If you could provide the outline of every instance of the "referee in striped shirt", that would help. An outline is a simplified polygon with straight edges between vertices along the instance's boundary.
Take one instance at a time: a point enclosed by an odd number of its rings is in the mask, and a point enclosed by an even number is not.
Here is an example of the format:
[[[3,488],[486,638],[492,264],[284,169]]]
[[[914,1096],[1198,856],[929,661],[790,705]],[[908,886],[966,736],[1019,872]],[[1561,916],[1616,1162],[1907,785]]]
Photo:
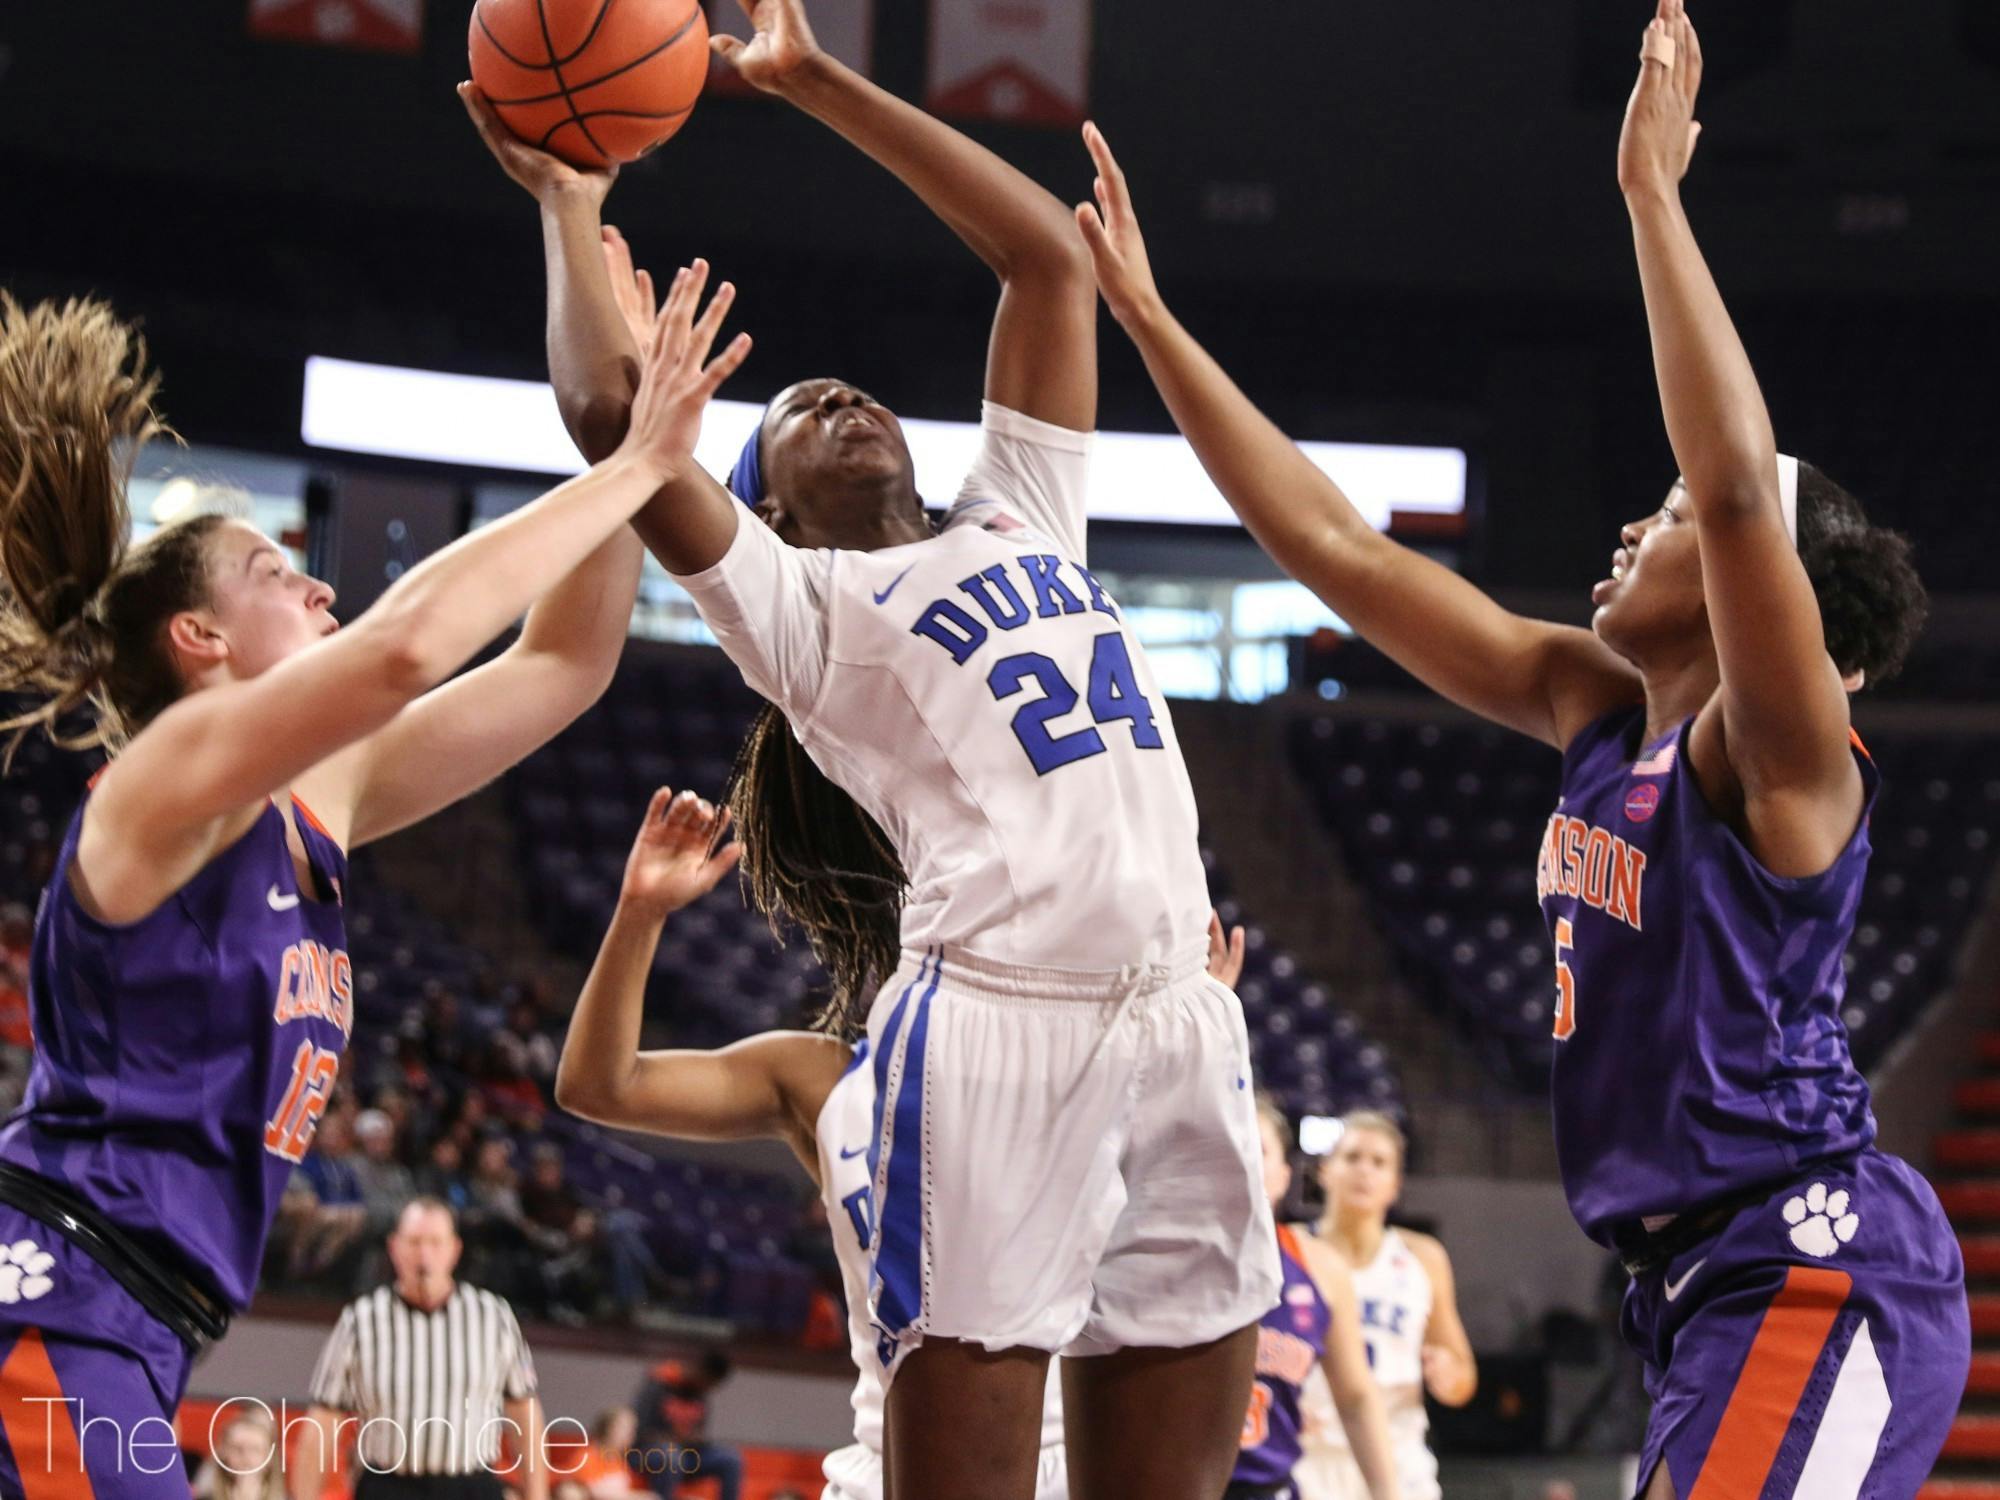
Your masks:
[[[498,1500],[509,1488],[527,1500],[548,1500],[548,1472],[542,1460],[543,1421],[532,1360],[513,1312],[504,1298],[453,1280],[462,1247],[451,1208],[428,1196],[408,1203],[387,1242],[396,1280],[346,1306],[318,1362],[311,1385],[309,1420],[318,1430],[301,1433],[289,1470],[291,1500],[318,1500],[327,1474],[350,1439],[354,1445],[354,1500]]]

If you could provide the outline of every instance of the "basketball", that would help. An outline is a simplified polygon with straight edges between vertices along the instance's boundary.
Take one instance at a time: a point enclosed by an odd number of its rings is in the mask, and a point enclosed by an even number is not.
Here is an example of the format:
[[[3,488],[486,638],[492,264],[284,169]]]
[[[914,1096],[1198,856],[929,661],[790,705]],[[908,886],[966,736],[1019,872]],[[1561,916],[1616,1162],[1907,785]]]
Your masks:
[[[509,129],[519,138],[586,170],[629,162],[674,135],[687,120],[702,89],[709,67],[708,26],[699,0],[477,0],[470,25],[469,46],[471,75]]]

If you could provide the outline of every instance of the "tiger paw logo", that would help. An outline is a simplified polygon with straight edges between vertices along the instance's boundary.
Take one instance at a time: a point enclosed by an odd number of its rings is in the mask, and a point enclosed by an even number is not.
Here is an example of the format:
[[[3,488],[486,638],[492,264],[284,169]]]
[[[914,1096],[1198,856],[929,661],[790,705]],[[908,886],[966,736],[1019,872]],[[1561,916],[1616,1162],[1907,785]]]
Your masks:
[[[1814,1182],[1803,1195],[1793,1196],[1783,1206],[1783,1217],[1790,1227],[1789,1237],[1794,1249],[1818,1259],[1827,1259],[1853,1239],[1859,1224],[1858,1214],[1850,1210],[1850,1195],[1843,1189],[1828,1191],[1823,1183]]]
[[[52,1279],[46,1274],[54,1264],[54,1257],[42,1249],[36,1241],[24,1238],[0,1249],[0,1305],[38,1300],[52,1289]]]

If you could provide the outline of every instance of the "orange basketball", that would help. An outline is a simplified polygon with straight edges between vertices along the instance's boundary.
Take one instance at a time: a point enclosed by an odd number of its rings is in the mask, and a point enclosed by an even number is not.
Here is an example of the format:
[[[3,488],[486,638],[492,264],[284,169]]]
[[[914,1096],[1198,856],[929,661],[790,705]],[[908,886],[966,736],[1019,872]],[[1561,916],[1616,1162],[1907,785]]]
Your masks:
[[[672,136],[685,123],[703,87],[709,66],[708,27],[700,0],[477,0],[471,21],[469,47],[472,76],[514,135],[583,168],[597,168],[630,161]]]

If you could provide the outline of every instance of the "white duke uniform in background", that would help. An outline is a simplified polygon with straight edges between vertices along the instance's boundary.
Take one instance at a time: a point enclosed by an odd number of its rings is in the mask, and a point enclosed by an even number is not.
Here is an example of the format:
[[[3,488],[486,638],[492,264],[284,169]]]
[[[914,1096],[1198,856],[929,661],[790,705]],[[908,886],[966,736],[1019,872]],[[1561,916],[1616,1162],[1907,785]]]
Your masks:
[[[1372,1375],[1383,1395],[1402,1500],[1440,1500],[1436,1459],[1428,1447],[1421,1350],[1433,1303],[1433,1289],[1427,1272],[1395,1228],[1387,1229],[1373,1262],[1351,1273]],[[1351,1452],[1323,1370],[1316,1369],[1301,1393],[1304,1455],[1294,1474],[1300,1500],[1367,1500],[1368,1489]]]
[[[1080,1354],[1202,1343],[1254,1322],[1275,1302],[1280,1281],[1272,1222],[1260,1187],[1260,1151],[1241,1006],[1203,971],[1209,908],[1192,794],[1168,712],[1121,612],[1084,565],[1084,497],[1092,438],[988,404],[981,454],[936,538],[872,552],[790,548],[746,509],[723,561],[680,581],[750,685],[781,708],[812,759],[883,826],[909,875],[901,967],[877,997],[867,1022],[878,1098],[871,1191],[881,1233],[871,1257],[870,1300],[885,1379],[925,1334]]]

